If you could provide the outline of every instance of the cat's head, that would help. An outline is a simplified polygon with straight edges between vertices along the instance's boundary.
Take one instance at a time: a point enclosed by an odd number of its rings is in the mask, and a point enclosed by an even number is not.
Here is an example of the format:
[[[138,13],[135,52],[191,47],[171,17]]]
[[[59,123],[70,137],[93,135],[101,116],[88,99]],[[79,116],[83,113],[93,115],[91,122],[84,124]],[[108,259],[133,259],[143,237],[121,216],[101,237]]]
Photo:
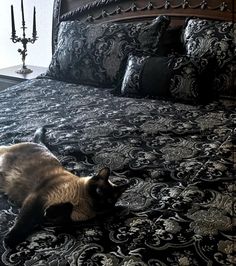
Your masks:
[[[98,174],[93,176],[89,181],[88,188],[88,192],[91,198],[93,207],[93,210],[98,213],[103,213],[109,211],[113,208],[123,192],[128,188],[129,184],[130,183],[120,185],[116,185],[109,180],[110,173],[110,169],[106,167],[105,167],[98,172]]]

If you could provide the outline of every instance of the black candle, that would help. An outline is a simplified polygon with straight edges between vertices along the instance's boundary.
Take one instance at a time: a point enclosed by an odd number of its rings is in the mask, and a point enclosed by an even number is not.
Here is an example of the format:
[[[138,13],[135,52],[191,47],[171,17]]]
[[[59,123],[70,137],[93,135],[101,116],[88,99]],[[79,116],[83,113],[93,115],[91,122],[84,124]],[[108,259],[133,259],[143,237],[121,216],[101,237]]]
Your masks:
[[[36,10],[34,6],[33,15],[33,33],[32,34],[33,38],[36,38],[37,33],[36,28]]]
[[[11,17],[12,31],[12,38],[16,37],[15,36],[16,30],[15,32],[15,27],[14,14],[13,5],[11,5]]]
[[[23,0],[21,0],[21,5],[22,19],[22,25],[24,28],[25,24],[24,15],[24,11]]]

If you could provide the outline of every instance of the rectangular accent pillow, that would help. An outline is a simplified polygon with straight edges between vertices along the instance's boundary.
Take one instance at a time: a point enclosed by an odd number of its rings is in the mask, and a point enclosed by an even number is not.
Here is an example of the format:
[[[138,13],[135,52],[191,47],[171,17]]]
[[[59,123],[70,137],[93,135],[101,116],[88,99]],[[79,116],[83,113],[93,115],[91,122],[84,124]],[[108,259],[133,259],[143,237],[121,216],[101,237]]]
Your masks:
[[[188,19],[183,33],[183,39],[187,55],[197,57],[203,57],[213,59],[215,60],[214,76],[213,89],[218,92],[219,95],[236,95],[234,83],[234,78],[236,73],[235,68],[236,59],[235,55],[236,45],[236,39],[235,35],[236,31],[236,24],[230,22],[214,21],[203,19],[199,19]]]
[[[209,100],[209,93],[208,91],[209,85],[206,80],[206,76],[208,73],[208,69],[209,63],[207,58],[195,58],[187,56],[154,57],[150,56],[138,56],[130,55],[128,61],[123,81],[121,87],[121,94],[125,96],[136,97],[143,97],[147,96],[170,99],[183,102],[194,103],[205,102]],[[208,76],[208,81],[210,82],[210,77]]]
[[[134,51],[151,54],[156,52],[158,44],[170,21],[168,17],[164,16],[160,16],[150,22],[128,23],[118,23],[110,22],[98,24],[90,24],[77,21],[69,21],[61,22],[58,35],[58,45],[52,59],[47,72],[47,76],[56,79],[75,83],[99,86],[104,87],[115,87],[121,75],[123,65],[127,59],[129,54]]]

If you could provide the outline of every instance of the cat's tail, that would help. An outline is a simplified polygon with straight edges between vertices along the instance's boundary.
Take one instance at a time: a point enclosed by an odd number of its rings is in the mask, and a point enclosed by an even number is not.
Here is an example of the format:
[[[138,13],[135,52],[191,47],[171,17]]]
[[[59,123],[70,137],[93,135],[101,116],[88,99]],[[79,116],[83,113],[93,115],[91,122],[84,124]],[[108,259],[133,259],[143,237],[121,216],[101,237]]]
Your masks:
[[[34,143],[40,144],[46,147],[45,141],[45,137],[46,129],[45,127],[41,127],[37,129],[34,135],[33,140]]]

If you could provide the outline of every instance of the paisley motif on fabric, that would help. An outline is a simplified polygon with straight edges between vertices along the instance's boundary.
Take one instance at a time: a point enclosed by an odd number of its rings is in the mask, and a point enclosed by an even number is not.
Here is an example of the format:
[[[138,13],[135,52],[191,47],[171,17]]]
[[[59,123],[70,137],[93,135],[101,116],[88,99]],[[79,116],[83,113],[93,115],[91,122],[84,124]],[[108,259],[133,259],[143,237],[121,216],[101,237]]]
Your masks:
[[[235,69],[236,59],[235,55],[236,43],[235,35],[236,29],[236,24],[231,22],[213,21],[202,19],[189,19],[185,28],[183,36],[185,48],[188,55],[193,56],[198,58],[203,57],[209,58],[214,60],[214,66],[216,65],[214,76],[214,80],[212,88],[222,95],[235,96],[236,94],[234,87],[235,79],[234,79],[236,71]]]
[[[115,87],[123,73],[123,65],[131,52],[142,52],[148,54],[154,54],[158,48],[158,44],[161,38],[169,24],[169,18],[165,16],[159,16],[151,22],[123,23],[112,23],[88,24],[83,22],[73,21],[60,22],[58,37],[58,44],[46,75],[54,79],[83,84],[93,85],[101,87]]]

